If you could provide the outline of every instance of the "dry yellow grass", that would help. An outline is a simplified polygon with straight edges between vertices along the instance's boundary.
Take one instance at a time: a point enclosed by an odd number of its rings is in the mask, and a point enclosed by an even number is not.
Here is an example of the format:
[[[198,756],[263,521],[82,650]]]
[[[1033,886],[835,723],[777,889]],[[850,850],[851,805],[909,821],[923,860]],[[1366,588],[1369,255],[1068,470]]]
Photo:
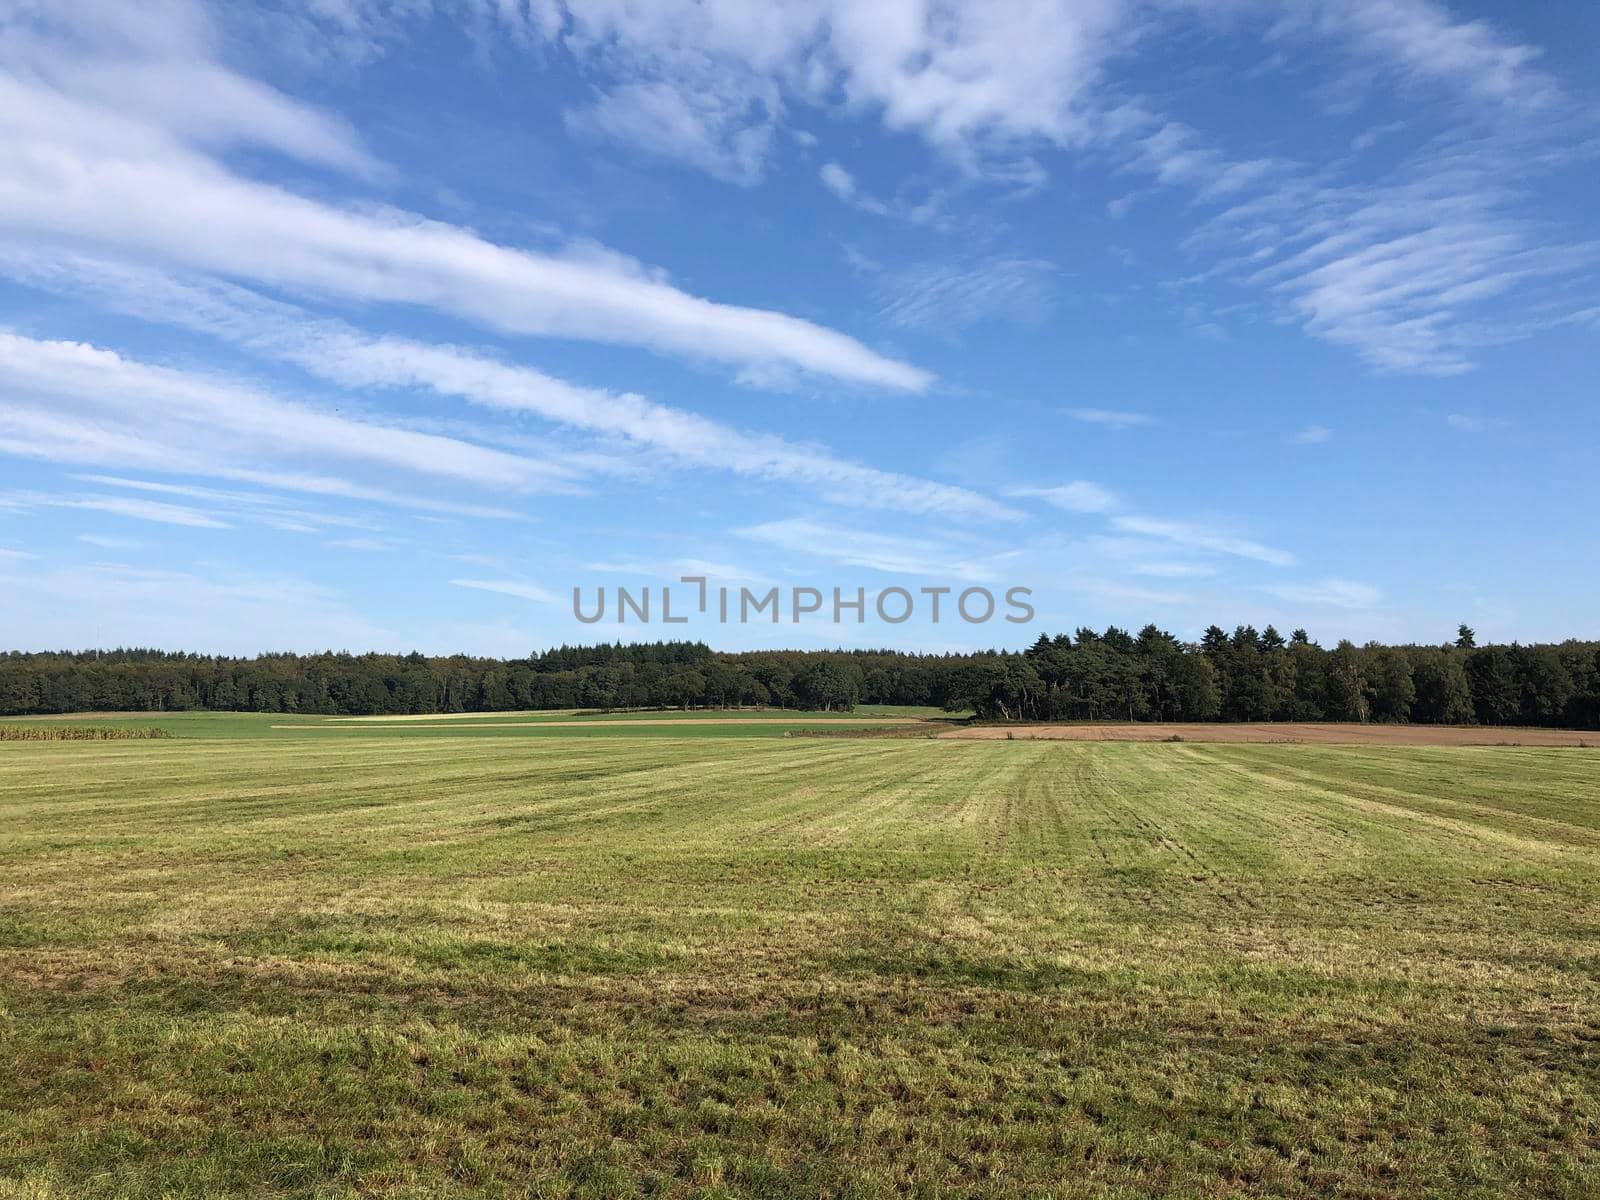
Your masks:
[[[1501,746],[1600,747],[1600,733],[1592,731],[1500,726],[1462,726],[1280,722],[1244,723],[1095,722],[1090,723],[966,726],[943,731],[939,736],[971,740],[1026,740],[1155,742],[1174,741],[1234,744],[1302,744],[1372,746]]]
[[[1596,1194],[1600,1129],[1600,754],[1582,750],[774,739],[456,737],[352,732],[344,738],[0,745],[0,1175],[12,1195],[60,1198],[203,1196],[1142,1197],[1587,1197]]]

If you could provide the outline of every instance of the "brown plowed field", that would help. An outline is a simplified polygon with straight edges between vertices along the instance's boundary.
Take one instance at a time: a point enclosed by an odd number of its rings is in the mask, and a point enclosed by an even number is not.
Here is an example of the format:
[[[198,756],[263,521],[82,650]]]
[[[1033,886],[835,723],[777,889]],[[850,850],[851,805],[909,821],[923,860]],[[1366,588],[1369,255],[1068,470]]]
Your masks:
[[[1472,745],[1569,746],[1586,745],[1600,747],[1600,732],[1537,728],[1319,723],[1085,723],[1067,724],[963,727],[939,734],[945,738],[1095,741],[1164,741],[1176,738],[1196,742],[1449,746]]]

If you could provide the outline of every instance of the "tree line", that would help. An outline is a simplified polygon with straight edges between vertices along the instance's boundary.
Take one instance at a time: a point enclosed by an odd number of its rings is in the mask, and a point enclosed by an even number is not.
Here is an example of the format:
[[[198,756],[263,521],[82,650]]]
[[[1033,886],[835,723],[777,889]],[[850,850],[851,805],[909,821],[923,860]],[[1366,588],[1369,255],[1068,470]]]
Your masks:
[[[561,647],[523,659],[346,653],[270,654],[241,658],[135,649],[0,654],[0,715],[200,709],[338,715],[384,715],[514,710],[771,706],[807,710],[848,710],[861,703],[934,706],[1000,720],[1249,721],[1335,721],[1600,727],[1600,642],[1480,646],[1465,625],[1454,641],[1438,645],[1318,645],[1301,629],[1285,638],[1274,629],[1212,627],[1194,644],[1148,625],[1136,634],[1117,628],[1040,637],[1028,650],[935,655],[876,650],[715,652],[702,643],[678,642]]]

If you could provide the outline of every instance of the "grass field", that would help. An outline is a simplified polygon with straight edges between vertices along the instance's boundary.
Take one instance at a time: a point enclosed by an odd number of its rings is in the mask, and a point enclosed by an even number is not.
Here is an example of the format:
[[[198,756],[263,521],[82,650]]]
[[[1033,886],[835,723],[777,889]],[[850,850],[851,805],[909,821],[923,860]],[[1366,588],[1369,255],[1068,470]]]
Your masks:
[[[67,727],[84,725],[134,729],[159,728],[177,737],[298,739],[313,735],[325,738],[333,735],[483,737],[528,736],[699,736],[782,737],[791,732],[843,726],[896,728],[926,721],[931,732],[949,729],[953,716],[934,708],[863,705],[851,712],[804,712],[778,709],[716,710],[659,710],[600,712],[575,710],[436,714],[374,717],[331,717],[316,715],[191,711],[167,713],[150,712],[11,718],[15,723]]]
[[[1600,750],[1560,748],[1166,744],[751,737],[752,725],[597,738],[593,728],[532,736],[460,736],[432,726],[299,733],[265,728],[280,718],[192,716],[171,741],[0,744],[0,1197],[393,1196],[1594,1197],[1600,1187]]]

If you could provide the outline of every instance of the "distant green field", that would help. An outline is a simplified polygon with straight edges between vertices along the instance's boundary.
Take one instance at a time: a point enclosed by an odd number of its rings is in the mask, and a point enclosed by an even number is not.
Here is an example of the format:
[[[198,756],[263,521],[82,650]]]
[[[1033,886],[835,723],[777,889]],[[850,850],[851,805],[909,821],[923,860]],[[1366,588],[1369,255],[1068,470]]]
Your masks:
[[[27,723],[163,729],[180,738],[271,738],[279,740],[315,736],[323,739],[340,735],[367,737],[464,736],[480,737],[571,736],[668,736],[781,737],[791,731],[875,722],[894,726],[913,719],[947,722],[965,714],[947,714],[936,708],[865,704],[850,712],[802,712],[778,709],[503,712],[347,718],[285,713],[182,712],[73,715],[27,718]],[[666,721],[683,728],[664,728]]]
[[[157,742],[0,743],[0,1197],[1013,1197],[1593,1197],[1600,1194],[1600,756],[1595,750],[749,738],[744,725],[692,736],[466,736],[437,730],[274,734],[279,717],[178,715],[159,719],[185,736]]]

